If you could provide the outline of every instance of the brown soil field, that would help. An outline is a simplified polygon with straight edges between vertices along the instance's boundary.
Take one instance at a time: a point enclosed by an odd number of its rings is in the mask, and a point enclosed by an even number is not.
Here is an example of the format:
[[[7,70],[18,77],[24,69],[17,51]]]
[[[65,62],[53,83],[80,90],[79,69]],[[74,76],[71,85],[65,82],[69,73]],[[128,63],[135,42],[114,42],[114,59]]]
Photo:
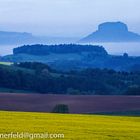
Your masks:
[[[13,111],[17,111],[36,112],[51,112],[56,104],[64,104],[68,105],[71,114],[72,113],[93,113],[106,112],[125,111],[140,111],[140,96],[99,96],[73,95],[54,95],[30,94],[24,94],[4,93],[0,93],[0,110]]]

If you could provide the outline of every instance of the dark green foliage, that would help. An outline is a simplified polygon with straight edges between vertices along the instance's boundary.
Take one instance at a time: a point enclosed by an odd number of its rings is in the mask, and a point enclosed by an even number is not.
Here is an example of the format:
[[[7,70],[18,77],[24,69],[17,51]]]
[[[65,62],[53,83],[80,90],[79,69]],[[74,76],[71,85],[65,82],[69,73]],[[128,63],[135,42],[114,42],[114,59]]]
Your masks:
[[[127,91],[124,93],[127,95],[140,95],[140,86],[130,86],[132,87],[128,87]]]
[[[37,44],[35,45],[27,45],[20,47],[14,49],[13,52],[15,54],[20,54],[22,53],[36,55],[48,55],[50,53],[61,53],[59,54],[73,53],[90,52],[94,52],[94,54],[107,55],[107,53],[105,49],[103,47],[90,45],[82,45],[72,44],[68,44],[52,45],[43,45]]]
[[[106,68],[109,69],[113,69],[117,71],[126,71],[130,72],[132,70],[138,71],[139,70],[138,65],[140,65],[140,57],[134,57],[130,56],[126,53],[125,52],[122,56],[110,55],[107,52],[102,46],[94,45],[90,45],[70,44],[50,45],[43,45],[38,44],[34,45],[25,45],[14,49],[13,51],[13,55],[10,55],[4,56],[0,59],[1,61],[14,62],[18,63],[19,62],[36,62],[47,63],[51,68],[63,71],[78,70],[84,69],[87,68],[98,68],[102,69]]]
[[[29,69],[35,70],[36,72],[37,73],[41,72],[43,70],[54,71],[47,65],[42,63],[36,62],[26,62],[22,63],[15,63],[14,65],[18,67]]]
[[[68,105],[63,104],[59,104],[55,106],[52,112],[53,113],[69,113],[69,110]]]
[[[135,72],[139,72],[140,74],[140,64],[134,64],[136,65],[132,65],[129,69],[131,70],[129,71]]]
[[[52,71],[47,65],[39,63],[20,63],[22,64],[17,64],[14,66],[0,66],[0,87],[3,88],[7,88],[19,90],[26,90],[35,92],[40,93],[47,94],[51,93],[52,94],[69,94],[80,95],[78,94],[87,95],[124,95],[122,94],[129,95],[140,95],[140,73],[138,72],[117,72],[113,70],[103,69],[87,69],[80,71],[60,72],[62,71],[56,72],[58,71]]]
[[[25,62],[23,63],[15,63],[15,66],[21,67],[29,69],[34,69],[34,70],[38,69],[42,70],[40,69],[46,69],[50,70],[50,67],[45,64],[37,62]]]

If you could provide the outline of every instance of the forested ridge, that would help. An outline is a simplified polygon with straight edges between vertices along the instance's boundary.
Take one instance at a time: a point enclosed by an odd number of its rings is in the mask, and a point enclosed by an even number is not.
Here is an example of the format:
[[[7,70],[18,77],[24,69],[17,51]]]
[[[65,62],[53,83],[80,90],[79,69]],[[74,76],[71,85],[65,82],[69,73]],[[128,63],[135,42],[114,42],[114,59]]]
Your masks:
[[[69,44],[49,45],[36,44],[34,45],[26,45],[19,47],[13,49],[13,53],[14,54],[1,57],[0,56],[0,61],[17,63],[24,62],[38,62],[46,64],[55,69],[58,69],[62,71],[76,70],[80,70],[88,68],[92,68],[93,69],[98,68],[102,69],[106,68],[109,69],[113,69],[117,71],[129,71],[132,69],[139,70],[140,62],[140,57],[133,57],[128,54],[124,52],[123,55],[118,55],[120,56],[114,55],[110,55],[102,46],[94,45],[87,45],[73,44]]]
[[[33,45],[26,45],[16,48],[13,49],[13,54],[21,54],[21,53],[36,55],[48,55],[50,53],[58,53],[60,54],[73,53],[90,52],[94,52],[94,53],[107,55],[107,53],[105,49],[103,47],[95,45],[87,45],[71,44],[67,44],[51,45],[46,45],[37,44]]]
[[[113,70],[105,69],[88,69],[77,71],[71,71],[67,72],[59,71],[51,69],[48,65],[40,63],[35,62],[33,63],[27,62],[25,63],[18,63],[11,66],[0,65],[0,88],[6,88],[20,90],[27,90],[38,93],[46,94],[50,93],[55,94],[68,94],[81,95],[79,94],[88,95],[140,95],[140,73],[139,71],[131,72],[117,72]]]

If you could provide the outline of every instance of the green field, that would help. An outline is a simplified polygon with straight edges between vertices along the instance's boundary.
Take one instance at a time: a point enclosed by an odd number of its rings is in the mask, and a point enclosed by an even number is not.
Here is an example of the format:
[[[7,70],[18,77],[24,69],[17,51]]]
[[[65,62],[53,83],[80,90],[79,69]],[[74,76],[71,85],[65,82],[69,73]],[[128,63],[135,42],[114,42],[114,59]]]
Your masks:
[[[1,65],[10,65],[14,63],[8,62],[0,62]]]
[[[65,115],[61,114],[29,113],[5,112],[1,111],[0,114],[0,133],[23,132],[36,133],[44,133],[46,132],[51,133],[55,133],[64,134],[66,140],[139,140],[140,136],[140,117],[126,117],[112,116],[84,115]]]

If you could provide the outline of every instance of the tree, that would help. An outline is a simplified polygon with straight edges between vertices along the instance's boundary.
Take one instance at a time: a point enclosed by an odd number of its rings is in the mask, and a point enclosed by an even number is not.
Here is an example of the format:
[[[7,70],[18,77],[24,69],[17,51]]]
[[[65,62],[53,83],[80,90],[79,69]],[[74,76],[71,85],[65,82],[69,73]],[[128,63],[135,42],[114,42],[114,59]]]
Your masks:
[[[53,113],[69,113],[69,110],[68,105],[63,104],[59,104],[55,106],[52,112]]]

